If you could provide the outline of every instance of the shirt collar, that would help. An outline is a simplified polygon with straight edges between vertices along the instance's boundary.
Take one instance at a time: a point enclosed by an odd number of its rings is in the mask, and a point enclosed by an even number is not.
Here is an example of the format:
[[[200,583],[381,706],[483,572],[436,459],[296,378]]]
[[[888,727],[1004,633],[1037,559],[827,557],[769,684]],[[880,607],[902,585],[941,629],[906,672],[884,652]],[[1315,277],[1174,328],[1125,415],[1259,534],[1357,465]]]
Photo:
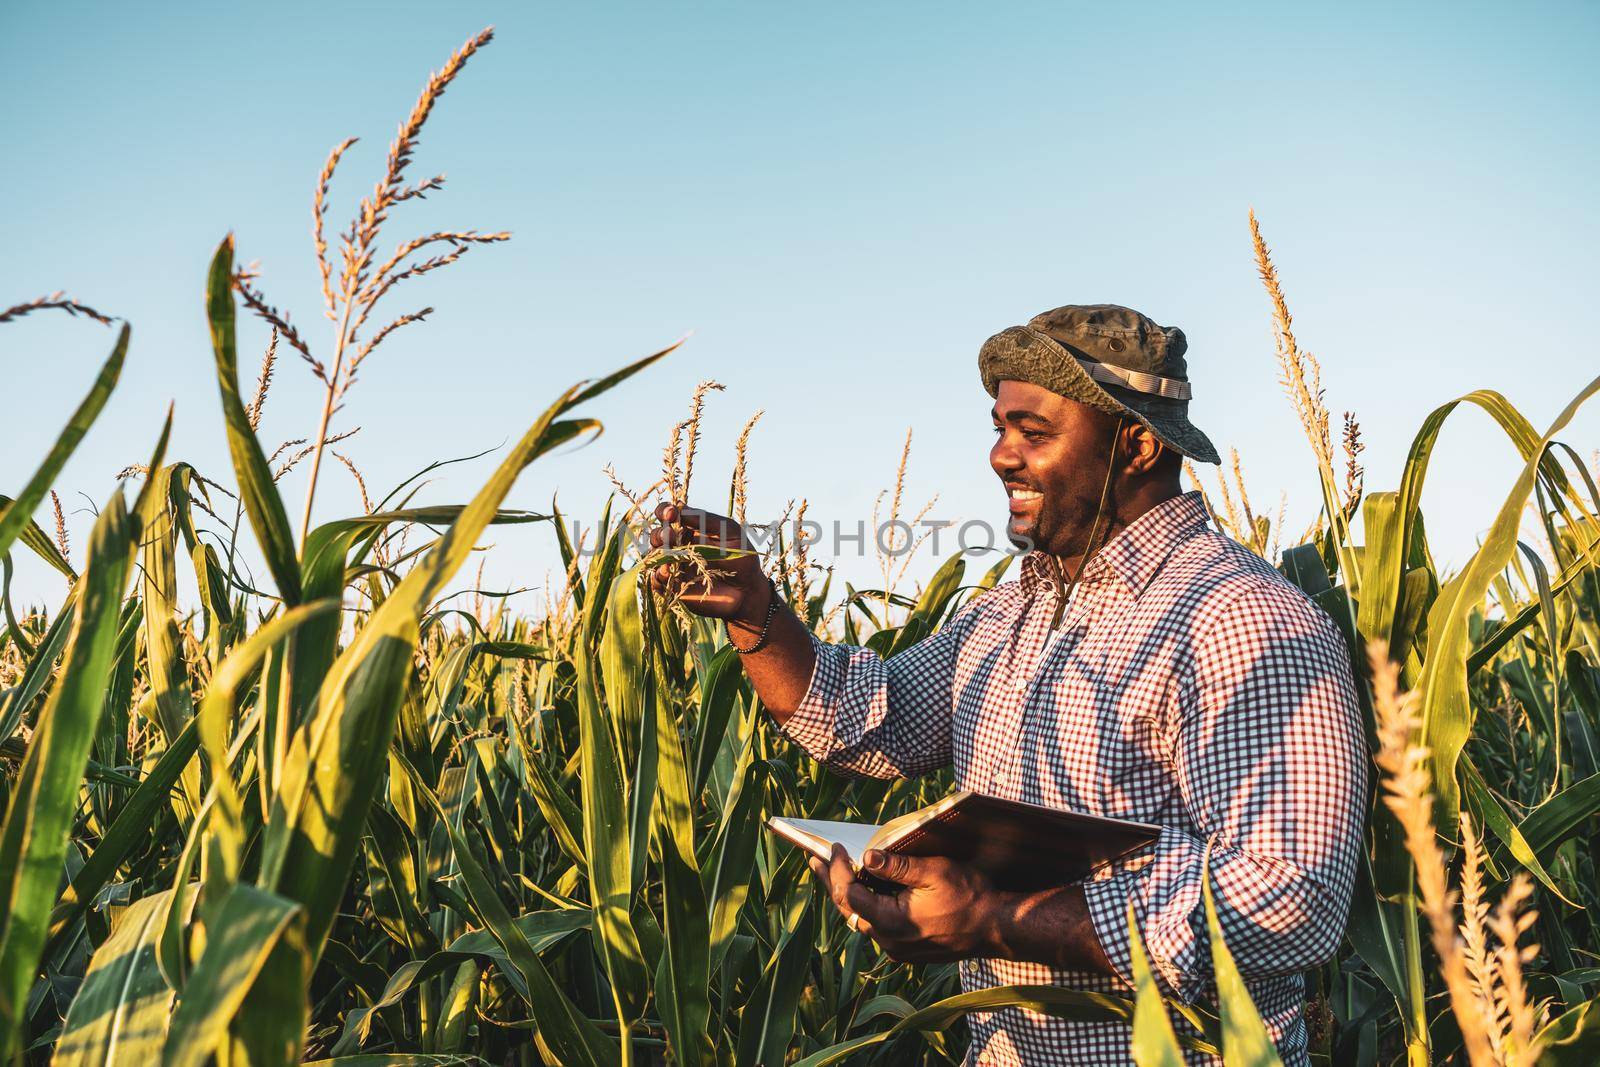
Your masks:
[[[1092,587],[1107,579],[1119,580],[1136,596],[1142,592],[1175,549],[1207,528],[1208,514],[1200,492],[1189,492],[1168,499],[1147,511],[1103,546],[1091,559],[1078,584],[1079,588]],[[1042,587],[1054,588],[1057,580],[1056,568],[1050,556],[1040,549],[1025,554],[1021,564],[1020,579],[1024,592],[1031,596]]]

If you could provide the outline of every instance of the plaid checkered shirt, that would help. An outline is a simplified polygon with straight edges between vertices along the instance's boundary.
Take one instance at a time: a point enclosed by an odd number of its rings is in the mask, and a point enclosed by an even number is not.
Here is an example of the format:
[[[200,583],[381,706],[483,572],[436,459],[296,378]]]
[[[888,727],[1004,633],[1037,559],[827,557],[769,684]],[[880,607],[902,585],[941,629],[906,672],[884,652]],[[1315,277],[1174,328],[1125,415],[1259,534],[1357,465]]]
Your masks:
[[[1162,826],[1157,843],[1099,871],[1084,885],[1092,923],[1115,977],[998,959],[969,959],[959,965],[963,991],[1007,984],[1044,984],[1115,993],[1132,989],[1127,911],[1131,900],[1162,993],[1193,1002],[1215,999],[1201,887],[1205,849],[1223,934],[1286,1065],[1308,1063],[1303,973],[1331,958],[1343,934],[1362,840],[1368,757],[1347,648],[1331,619],[1259,556],[1213,530],[1198,492],[1161,502],[1110,540],[1087,565],[1054,635],[1049,632],[1058,591],[1047,556],[1035,551],[1023,558],[1019,576],[968,603],[937,633],[887,660],[864,648],[815,641],[816,663],[807,694],[782,731],[820,761],[841,772],[881,778],[919,776],[952,764],[957,786],[992,795]],[[1120,1022],[1070,1021],[1019,1009],[969,1013],[969,1064],[1129,1064],[1130,1029]],[[1214,1058],[1190,1051],[1190,1063],[1215,1063]],[[1177,1032],[1193,1032],[1175,1015]]]

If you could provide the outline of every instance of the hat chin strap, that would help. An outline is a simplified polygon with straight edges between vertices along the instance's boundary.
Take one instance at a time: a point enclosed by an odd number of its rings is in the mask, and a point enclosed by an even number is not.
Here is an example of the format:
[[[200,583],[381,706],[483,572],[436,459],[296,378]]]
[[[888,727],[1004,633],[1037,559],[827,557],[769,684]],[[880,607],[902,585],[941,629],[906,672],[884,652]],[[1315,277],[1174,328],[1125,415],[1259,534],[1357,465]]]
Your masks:
[[[1189,382],[1126,369],[1095,361],[1074,357],[1082,368],[1092,378],[1102,383],[1122,386],[1137,392],[1187,401],[1191,396],[1191,387]]]
[[[1084,551],[1070,581],[1063,581],[1062,567],[1059,557],[1051,556],[1062,588],[1057,597],[1050,624],[1050,630],[1055,630],[1059,626],[1065,605],[1096,550],[1095,541],[1100,531],[1100,524],[1110,500],[1121,432],[1128,417],[1119,415],[1116,429],[1111,436],[1111,446],[1101,495]],[[1108,535],[1115,516],[1106,527]]]

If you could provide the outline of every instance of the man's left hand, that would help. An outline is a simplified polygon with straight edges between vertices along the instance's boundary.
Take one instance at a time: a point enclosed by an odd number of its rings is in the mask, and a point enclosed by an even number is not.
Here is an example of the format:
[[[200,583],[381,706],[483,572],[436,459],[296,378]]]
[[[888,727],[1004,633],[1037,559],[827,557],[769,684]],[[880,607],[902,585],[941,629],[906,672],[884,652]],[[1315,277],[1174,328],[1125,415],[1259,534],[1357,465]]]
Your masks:
[[[1008,896],[995,889],[984,875],[975,868],[940,857],[911,857],[869,849],[863,857],[863,869],[872,876],[904,886],[896,893],[875,893],[857,880],[845,849],[835,844],[829,864],[812,857],[809,867],[827,887],[833,901],[848,922],[852,915],[860,916],[852,927],[877,942],[892,959],[902,962],[930,963],[1001,954],[1000,925]]]

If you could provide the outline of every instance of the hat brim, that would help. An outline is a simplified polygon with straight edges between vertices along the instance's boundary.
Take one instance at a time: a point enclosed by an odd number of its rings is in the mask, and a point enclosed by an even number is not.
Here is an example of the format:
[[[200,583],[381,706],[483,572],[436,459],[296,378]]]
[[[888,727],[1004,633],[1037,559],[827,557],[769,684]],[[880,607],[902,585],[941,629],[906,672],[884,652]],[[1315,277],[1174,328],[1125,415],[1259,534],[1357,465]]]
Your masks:
[[[1131,416],[1151,431],[1162,443],[1190,459],[1220,465],[1220,457],[1208,437],[1188,420],[1186,400],[1150,395],[1115,386],[1105,386],[1090,377],[1071,353],[1052,339],[1026,326],[1013,326],[988,339],[979,352],[979,368],[985,390],[994,397],[1002,380],[1025,381],[1111,414]]]

